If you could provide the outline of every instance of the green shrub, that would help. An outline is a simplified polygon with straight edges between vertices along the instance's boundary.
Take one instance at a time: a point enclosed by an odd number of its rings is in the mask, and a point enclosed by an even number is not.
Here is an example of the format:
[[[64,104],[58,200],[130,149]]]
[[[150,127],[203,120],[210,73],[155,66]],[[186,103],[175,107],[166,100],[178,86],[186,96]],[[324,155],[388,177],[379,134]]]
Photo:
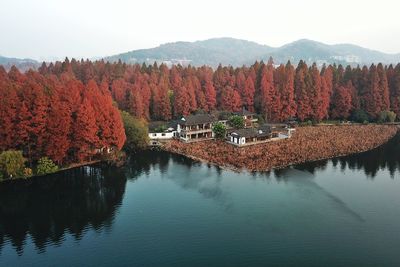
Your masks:
[[[167,126],[163,125],[161,125],[157,127],[153,130],[156,132],[163,132],[167,130]]]
[[[257,119],[257,123],[261,125],[265,123],[264,117],[261,115],[258,114],[253,117],[256,119]]]
[[[232,127],[236,129],[240,129],[244,128],[245,124],[244,118],[242,116],[234,115],[229,118],[229,123]]]
[[[396,118],[396,114],[392,111],[383,111],[379,113],[378,120],[379,123],[390,122],[394,122]]]
[[[43,157],[39,159],[37,166],[37,174],[39,175],[43,175],[53,173],[57,171],[58,171],[59,168],[58,167],[52,160],[47,157]]]
[[[145,149],[148,146],[149,140],[147,123],[134,117],[127,112],[121,110],[121,115],[123,122],[125,130],[126,137],[126,141],[124,145],[124,150],[129,152],[133,152],[137,150]]]
[[[352,113],[351,118],[354,121],[360,123],[364,123],[365,121],[369,121],[369,117],[367,113],[363,110],[359,110],[361,109],[357,110],[356,110]]]
[[[25,165],[26,160],[23,156],[22,151],[8,150],[10,151],[5,151],[0,154],[0,173],[2,173],[3,178],[16,178],[21,177],[23,176],[23,172]]]
[[[221,111],[220,113],[219,111],[218,118],[220,120],[227,120],[231,117],[232,113],[227,111]]]
[[[221,139],[223,139],[224,138],[226,133],[226,129],[225,125],[219,122],[215,124],[214,125],[212,129],[214,133],[216,138]]]

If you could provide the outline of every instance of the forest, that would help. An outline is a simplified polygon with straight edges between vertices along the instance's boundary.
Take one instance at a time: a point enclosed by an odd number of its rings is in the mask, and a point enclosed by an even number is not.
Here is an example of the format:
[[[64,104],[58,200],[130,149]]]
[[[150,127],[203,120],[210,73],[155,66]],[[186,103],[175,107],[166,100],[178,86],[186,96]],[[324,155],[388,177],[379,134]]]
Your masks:
[[[220,65],[215,70],[207,66],[197,67],[175,65],[171,67],[164,65],[129,65],[121,62],[111,63],[103,61],[76,60],[67,58],[62,62],[44,64],[36,71],[32,70],[22,73],[13,66],[8,73],[0,65],[0,151],[13,150],[21,150],[31,163],[44,155],[60,165],[88,160],[98,153],[112,149],[121,150],[126,138],[119,108],[144,121],[157,120],[166,121],[197,112],[230,111],[238,111],[244,108],[262,115],[267,122],[282,122],[295,118],[300,121],[320,121],[328,119],[366,121],[386,120],[389,114],[400,116],[400,64],[393,66],[375,65],[354,67],[338,65],[331,65],[318,68],[316,64],[309,66],[302,61],[295,66],[289,62],[285,65],[276,66],[271,58],[267,63],[256,61],[253,65],[236,68]]]
[[[98,84],[93,80],[89,80],[84,83],[78,80],[70,73],[64,72],[57,76],[52,74],[44,75],[36,71],[31,70],[22,75],[15,66],[7,73],[0,66],[0,151],[15,150],[22,151],[24,156],[28,159],[30,165],[45,155],[59,165],[90,160],[92,156],[109,149],[120,150],[125,142],[125,133],[119,110],[113,104],[112,98],[106,82]]]
[[[114,63],[67,60],[48,65],[44,64],[39,68],[39,73],[44,76],[54,75],[60,77],[66,73],[86,85],[91,81],[95,81],[103,90],[109,89],[119,108],[128,112],[136,117],[148,120],[168,120],[199,111],[210,112],[215,110],[224,111],[237,111],[243,108],[263,115],[268,122],[282,122],[294,117],[301,121],[308,120],[320,121],[326,119],[361,119],[368,121],[378,120],[381,112],[392,111],[399,117],[400,113],[400,63],[396,66],[385,66],[381,64],[358,67],[329,65],[318,68],[316,64],[308,66],[301,60],[296,67],[289,62],[285,65],[274,66],[272,59],[267,63],[257,62],[249,67],[234,68],[230,66],[220,66],[215,70],[206,66],[198,67],[174,65],[170,69],[165,65],[128,65],[120,62]]]

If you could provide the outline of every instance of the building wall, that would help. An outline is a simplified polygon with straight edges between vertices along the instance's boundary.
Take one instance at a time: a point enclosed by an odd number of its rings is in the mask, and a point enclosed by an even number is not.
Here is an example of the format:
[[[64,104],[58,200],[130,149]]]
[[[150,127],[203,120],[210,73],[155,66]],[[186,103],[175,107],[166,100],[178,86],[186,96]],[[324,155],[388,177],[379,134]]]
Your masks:
[[[159,139],[172,139],[174,137],[174,133],[176,132],[167,132],[163,133],[149,133],[149,138],[152,139],[158,140]]]
[[[246,139],[243,137],[238,137],[230,136],[230,140],[233,144],[234,143],[241,145],[246,143]]]

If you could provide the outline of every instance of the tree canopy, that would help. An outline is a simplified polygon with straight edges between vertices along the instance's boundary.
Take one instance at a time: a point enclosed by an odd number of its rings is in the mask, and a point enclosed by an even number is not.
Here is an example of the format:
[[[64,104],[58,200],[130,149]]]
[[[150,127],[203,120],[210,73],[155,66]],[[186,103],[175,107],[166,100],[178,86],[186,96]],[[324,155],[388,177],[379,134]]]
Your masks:
[[[219,122],[215,124],[214,125],[212,129],[213,133],[214,131],[215,137],[215,138],[219,139],[223,139],[224,138],[226,133],[226,129],[225,125]]]
[[[245,121],[243,117],[238,115],[234,115],[229,118],[229,123],[232,127],[236,129],[240,129],[244,128],[245,124]]]
[[[124,148],[127,152],[132,152],[143,149],[147,147],[149,142],[148,132],[148,128],[146,122],[142,120],[136,118],[131,115],[127,112],[121,110],[121,115],[123,122],[127,139]]]
[[[0,154],[0,169],[1,177],[10,178],[16,178],[24,176],[24,171],[26,159],[23,156],[22,151],[8,150],[10,151],[5,151]]]

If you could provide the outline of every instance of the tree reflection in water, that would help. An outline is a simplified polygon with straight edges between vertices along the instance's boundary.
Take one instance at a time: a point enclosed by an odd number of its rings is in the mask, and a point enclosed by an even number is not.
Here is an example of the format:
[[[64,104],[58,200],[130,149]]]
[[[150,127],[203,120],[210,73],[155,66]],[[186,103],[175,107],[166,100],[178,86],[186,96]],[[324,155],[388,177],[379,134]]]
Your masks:
[[[126,179],[124,173],[113,168],[89,167],[84,167],[71,170],[44,177],[39,177],[24,181],[17,181],[0,185],[0,252],[5,242],[10,242],[20,256],[29,234],[39,253],[44,252],[48,243],[61,244],[68,234],[72,235],[76,240],[80,240],[88,228],[97,231],[105,231],[112,225],[116,210],[120,206],[125,190]]]
[[[205,197],[214,199],[229,209],[229,198],[220,190],[221,168],[209,165],[200,175],[197,169],[202,163],[197,162],[182,156],[162,152],[146,151],[132,156],[132,160],[123,168],[116,168],[96,166],[79,168],[44,177],[33,178],[25,181],[14,181],[0,185],[0,254],[4,245],[10,243],[21,256],[29,235],[39,253],[44,252],[49,243],[56,245],[62,244],[68,234],[79,241],[89,229],[99,232],[107,232],[112,226],[116,212],[122,202],[125,190],[127,179],[132,180],[136,179],[141,175],[148,175],[155,169],[167,178],[172,180],[182,188],[197,191]],[[388,169],[393,177],[400,172],[400,134],[384,145],[368,152],[327,160],[297,165],[292,168],[307,171],[313,174],[317,171],[326,169],[330,160],[334,168],[357,170],[364,171],[367,177],[374,178],[380,169]],[[285,181],[291,178],[287,174],[287,170],[273,170],[275,179]],[[271,179],[270,172],[246,174],[244,179],[251,177],[255,179]],[[177,175],[168,168],[179,165],[181,173]],[[194,167],[197,175],[191,176],[190,172]]]
[[[322,160],[320,161],[302,164],[295,166],[296,169],[308,171],[314,174],[316,170],[325,170],[330,160],[335,168],[339,168],[344,171],[347,168],[351,170],[357,170],[364,171],[366,176],[373,179],[377,174],[379,170],[388,169],[393,179],[396,173],[400,173],[400,134],[398,134],[384,145],[370,151],[336,158],[328,160]]]

